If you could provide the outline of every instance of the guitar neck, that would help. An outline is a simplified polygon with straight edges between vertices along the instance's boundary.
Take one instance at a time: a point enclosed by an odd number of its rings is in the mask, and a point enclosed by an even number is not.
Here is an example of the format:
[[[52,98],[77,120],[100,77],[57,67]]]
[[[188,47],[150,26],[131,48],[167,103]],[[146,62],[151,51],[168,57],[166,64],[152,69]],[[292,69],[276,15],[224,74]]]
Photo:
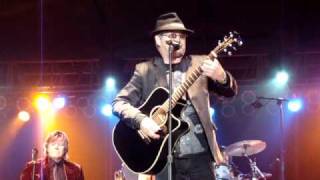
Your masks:
[[[175,107],[175,106],[180,98],[185,94],[190,86],[199,78],[202,73],[200,66],[196,68],[186,79],[174,92],[172,95],[172,108]],[[169,109],[169,100],[168,98],[162,106],[163,109],[167,112]]]
[[[199,78],[202,73],[201,64],[200,64],[193,70],[182,84],[176,89],[172,95],[172,102],[171,100],[172,108],[174,108],[175,107],[179,99],[186,93],[190,86],[192,86],[195,81]],[[242,43],[242,41],[235,38],[234,38],[232,34],[230,37],[226,38],[225,38],[224,42],[218,44],[208,55],[208,57],[209,59],[214,61],[218,54],[222,51],[226,51],[226,48],[231,46],[233,44],[231,43],[237,42],[240,46]],[[169,99],[168,99],[163,103],[162,108],[165,112],[168,112],[169,110]]]
[[[200,76],[202,73],[201,64],[194,69],[180,86],[176,89],[172,95],[172,108],[174,108],[178,101],[187,91]],[[162,107],[167,113],[169,110],[169,100],[168,98],[162,106]],[[214,53],[211,53],[207,56],[212,60],[214,60],[215,56]],[[216,51],[216,48],[215,50],[212,51]]]

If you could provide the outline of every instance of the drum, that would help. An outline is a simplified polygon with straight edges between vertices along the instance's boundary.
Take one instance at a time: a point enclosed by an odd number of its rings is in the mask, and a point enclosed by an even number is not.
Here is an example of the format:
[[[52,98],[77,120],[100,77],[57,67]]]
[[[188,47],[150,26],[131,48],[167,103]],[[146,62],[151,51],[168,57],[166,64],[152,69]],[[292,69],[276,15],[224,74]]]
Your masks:
[[[232,172],[230,167],[228,165],[224,164],[219,164],[221,165],[215,165],[215,170],[214,168],[215,176],[216,180],[230,180],[234,179],[234,176]]]
[[[241,174],[243,173],[240,174],[237,176],[238,180],[252,180],[252,175],[248,174]]]
[[[123,173],[125,180],[138,180],[138,174],[135,173],[128,169],[128,167],[123,163],[122,162],[122,167],[121,169]]]
[[[140,174],[135,173],[128,169],[128,168],[123,162],[122,165],[121,171],[123,174],[124,180],[154,180],[156,179],[155,176]]]

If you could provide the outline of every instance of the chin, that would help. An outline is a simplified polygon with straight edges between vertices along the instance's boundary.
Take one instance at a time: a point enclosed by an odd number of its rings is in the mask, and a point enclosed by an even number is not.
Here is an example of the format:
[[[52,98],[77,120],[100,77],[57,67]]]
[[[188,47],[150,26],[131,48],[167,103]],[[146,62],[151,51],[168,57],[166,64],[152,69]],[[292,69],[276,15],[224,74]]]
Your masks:
[[[48,157],[51,157],[49,158],[56,159],[62,159],[63,157],[63,155],[53,155]]]
[[[181,62],[181,58],[177,59],[176,59],[171,63],[173,64],[177,64]]]

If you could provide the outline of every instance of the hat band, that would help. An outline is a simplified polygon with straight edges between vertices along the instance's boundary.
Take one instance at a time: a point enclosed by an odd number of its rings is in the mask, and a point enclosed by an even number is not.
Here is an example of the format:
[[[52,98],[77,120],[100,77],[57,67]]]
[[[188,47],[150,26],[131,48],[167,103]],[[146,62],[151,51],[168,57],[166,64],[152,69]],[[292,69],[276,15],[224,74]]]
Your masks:
[[[186,29],[184,25],[180,23],[169,23],[171,24],[167,24],[160,27],[160,29],[172,29],[176,28],[178,30],[185,30]]]

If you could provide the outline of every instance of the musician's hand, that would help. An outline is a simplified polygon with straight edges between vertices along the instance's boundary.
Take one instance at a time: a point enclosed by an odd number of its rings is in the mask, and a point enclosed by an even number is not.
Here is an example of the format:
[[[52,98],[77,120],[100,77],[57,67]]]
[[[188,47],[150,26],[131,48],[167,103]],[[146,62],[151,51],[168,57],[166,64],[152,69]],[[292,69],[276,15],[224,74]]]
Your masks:
[[[213,80],[217,81],[223,84],[227,83],[226,82],[226,73],[218,60],[216,58],[214,61],[207,59],[205,59],[201,67],[202,71],[203,69],[203,74],[207,76]]]
[[[155,139],[159,139],[160,137],[160,135],[156,133],[159,132],[160,132],[161,129],[159,125],[155,124],[157,123],[155,122],[151,119],[147,117],[145,118],[141,121],[140,128],[141,132],[142,131],[144,135],[148,136],[150,138]]]

